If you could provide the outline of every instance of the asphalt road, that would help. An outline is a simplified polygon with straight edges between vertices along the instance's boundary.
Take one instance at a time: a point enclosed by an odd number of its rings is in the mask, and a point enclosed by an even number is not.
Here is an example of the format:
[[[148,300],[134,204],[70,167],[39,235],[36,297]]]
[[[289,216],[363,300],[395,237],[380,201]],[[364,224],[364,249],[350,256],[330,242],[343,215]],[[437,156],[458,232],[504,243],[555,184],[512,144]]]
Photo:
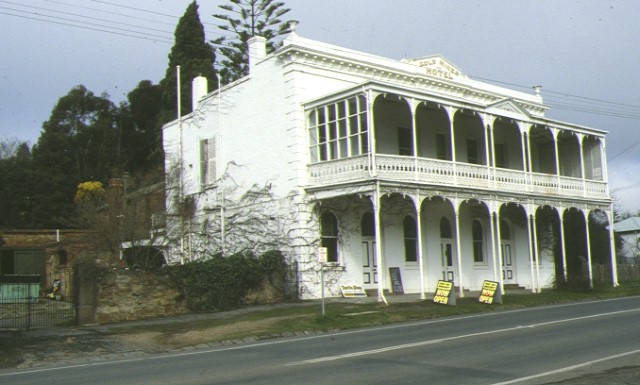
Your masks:
[[[184,353],[149,356],[127,360],[70,366],[49,367],[37,369],[0,371],[0,384],[210,384],[457,384],[542,384],[622,366],[640,365],[640,296],[613,300],[580,303],[465,316],[336,333],[201,350]]]

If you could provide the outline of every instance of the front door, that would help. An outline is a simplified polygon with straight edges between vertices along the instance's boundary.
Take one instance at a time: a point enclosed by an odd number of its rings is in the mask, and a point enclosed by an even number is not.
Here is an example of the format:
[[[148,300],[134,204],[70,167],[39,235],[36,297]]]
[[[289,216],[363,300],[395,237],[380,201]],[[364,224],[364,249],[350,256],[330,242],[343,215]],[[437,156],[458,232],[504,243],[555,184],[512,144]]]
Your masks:
[[[454,281],[455,277],[454,270],[453,247],[452,242],[448,241],[441,241],[441,253],[442,275],[442,280],[447,281]]]
[[[512,246],[510,242],[502,242],[501,245],[502,261],[501,259],[502,273],[503,284],[512,284],[516,282],[515,271],[515,267],[513,258],[512,253]]]
[[[366,289],[374,288],[377,287],[378,280],[377,267],[376,248],[376,244],[374,240],[370,239],[366,239],[362,241],[363,269],[363,287]]]

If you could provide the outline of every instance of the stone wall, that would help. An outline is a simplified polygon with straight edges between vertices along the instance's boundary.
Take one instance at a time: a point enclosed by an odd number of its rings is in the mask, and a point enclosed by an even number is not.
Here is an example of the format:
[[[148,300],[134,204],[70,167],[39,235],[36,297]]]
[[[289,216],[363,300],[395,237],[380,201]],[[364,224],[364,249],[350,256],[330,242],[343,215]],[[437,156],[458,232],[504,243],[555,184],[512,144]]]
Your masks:
[[[183,314],[187,312],[186,307],[178,300],[179,292],[168,286],[162,277],[149,272],[139,270],[111,269],[90,265],[76,267],[76,284],[78,288],[77,299],[79,324],[90,324],[95,323],[102,324],[126,321],[146,319]]]

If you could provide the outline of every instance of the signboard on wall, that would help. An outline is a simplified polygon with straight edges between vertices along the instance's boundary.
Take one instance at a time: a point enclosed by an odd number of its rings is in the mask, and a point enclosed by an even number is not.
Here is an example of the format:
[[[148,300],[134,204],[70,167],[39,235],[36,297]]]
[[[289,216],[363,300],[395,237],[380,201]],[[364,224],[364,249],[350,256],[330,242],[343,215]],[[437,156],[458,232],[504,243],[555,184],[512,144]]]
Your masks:
[[[492,304],[502,304],[501,292],[498,287],[498,282],[485,280],[483,283],[481,292],[479,298],[479,303]]]
[[[393,293],[396,294],[404,294],[403,286],[399,267],[391,267],[389,269],[391,280]]]
[[[343,296],[344,297],[367,297],[367,295],[362,286],[358,285],[340,285],[340,289]]]
[[[453,282],[449,281],[445,281],[439,280],[437,284],[436,291],[433,299],[434,303],[438,303],[448,305],[456,305],[456,299],[455,294],[453,291]]]
[[[326,247],[319,247],[317,251],[317,254],[318,262],[323,263],[327,263],[327,258],[328,252]]]

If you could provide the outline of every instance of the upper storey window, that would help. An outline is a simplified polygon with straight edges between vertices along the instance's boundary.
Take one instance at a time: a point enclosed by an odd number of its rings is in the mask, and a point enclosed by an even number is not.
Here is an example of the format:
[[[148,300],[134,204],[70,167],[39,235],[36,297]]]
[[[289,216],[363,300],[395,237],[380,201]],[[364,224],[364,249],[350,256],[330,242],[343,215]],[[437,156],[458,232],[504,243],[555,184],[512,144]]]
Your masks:
[[[308,125],[310,141],[311,163],[322,161],[340,159],[366,154],[369,146],[368,139],[366,99],[362,94],[338,102],[314,108],[308,113]]]

